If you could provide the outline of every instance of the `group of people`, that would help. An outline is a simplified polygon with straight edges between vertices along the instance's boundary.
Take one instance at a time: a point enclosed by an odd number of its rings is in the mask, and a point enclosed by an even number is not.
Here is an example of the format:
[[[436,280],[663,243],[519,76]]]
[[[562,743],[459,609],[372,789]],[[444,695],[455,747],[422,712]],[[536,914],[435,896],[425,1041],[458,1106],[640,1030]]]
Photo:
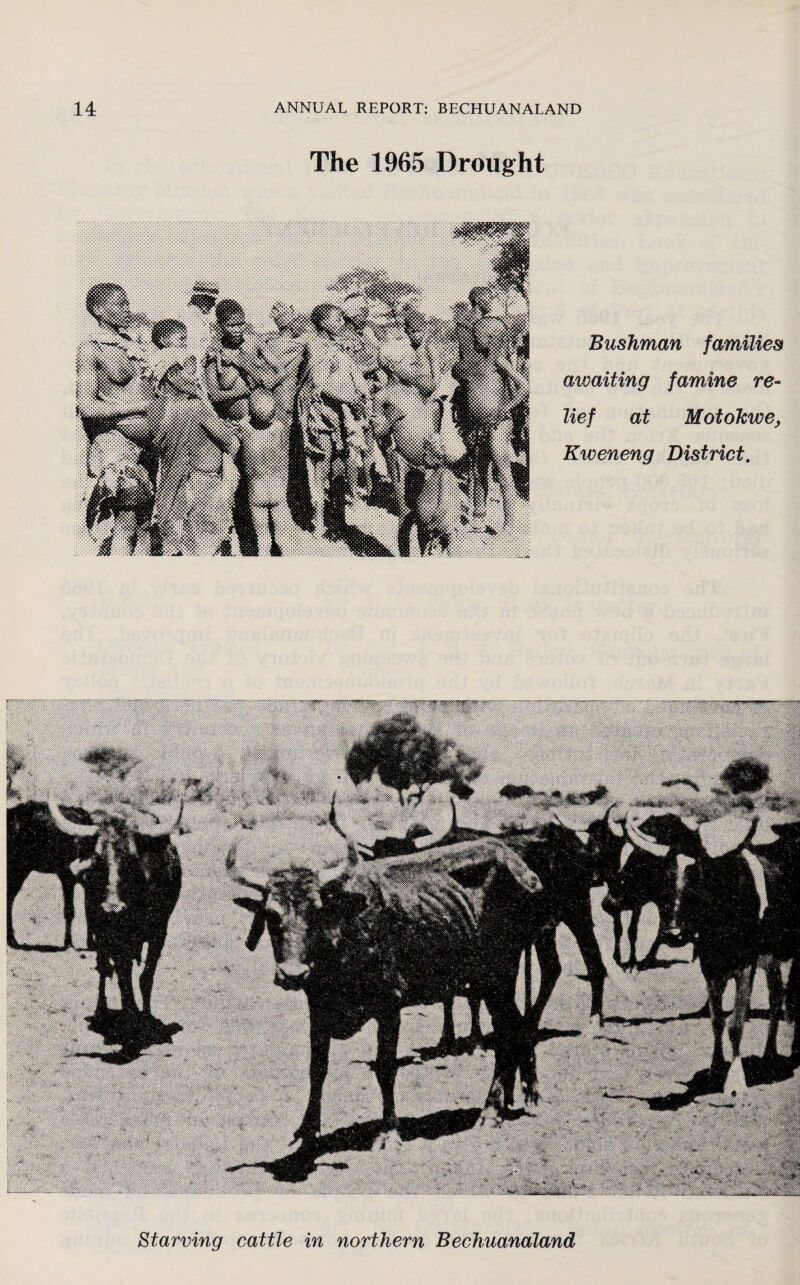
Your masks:
[[[361,293],[315,306],[307,319],[283,301],[272,307],[273,331],[262,335],[249,326],[240,303],[220,296],[216,282],[197,280],[184,311],[138,333],[125,290],[113,282],[94,285],[85,298],[93,332],[78,345],[77,406],[86,440],[89,487],[86,521],[103,554],[290,556],[316,552],[322,539],[335,540],[347,530],[348,515],[357,505],[385,503],[398,516],[398,552],[409,557],[415,532],[421,555],[467,556],[466,536],[487,530],[487,491],[494,474],[502,497],[503,530],[517,524],[519,497],[511,465],[527,450],[527,333],[512,335],[490,287],[475,287],[457,318],[450,360],[432,339],[426,318],[412,306],[377,323],[370,319],[370,301]]]

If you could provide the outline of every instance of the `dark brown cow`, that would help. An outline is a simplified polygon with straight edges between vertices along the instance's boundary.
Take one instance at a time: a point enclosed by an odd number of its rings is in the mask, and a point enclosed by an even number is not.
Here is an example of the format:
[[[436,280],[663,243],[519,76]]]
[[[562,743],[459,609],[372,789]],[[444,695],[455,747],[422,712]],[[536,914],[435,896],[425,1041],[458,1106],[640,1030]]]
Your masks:
[[[143,1014],[149,1017],[154,976],[166,937],[169,920],[181,889],[181,863],[170,835],[178,826],[183,804],[176,805],[169,819],[151,823],[129,809],[93,811],[91,823],[79,825],[69,820],[55,803],[48,804],[54,822],[63,833],[76,839],[93,840],[89,853],[72,861],[72,872],[83,884],[88,920],[95,934],[99,983],[97,1002],[91,1025],[102,1030],[107,1017],[106,982],[115,971],[122,1000],[123,1044],[135,1043],[139,1014],[133,987],[133,963],[141,963],[144,946],[148,946],[139,979]]]
[[[488,838],[406,857],[382,858],[366,864],[354,844],[348,844],[342,857],[330,866],[332,831],[308,825],[297,842],[297,851],[271,860],[268,874],[238,869],[234,845],[226,863],[230,877],[249,892],[234,899],[253,914],[247,945],[252,951],[268,928],[276,964],[275,983],[287,989],[304,989],[309,1004],[311,1049],[309,1102],[295,1137],[303,1148],[313,1146],[319,1136],[322,1090],[327,1071],[331,1039],[349,1039],[372,1017],[379,1023],[376,1073],[383,1097],[382,1125],[377,1147],[399,1143],[394,1089],[401,1011],[404,1006],[439,1002],[454,994],[471,993],[487,1002],[495,1030],[495,1070],[480,1120],[497,1126],[512,1104],[516,1077],[520,1073],[526,1112],[532,1112],[537,1100],[534,1032],[515,1006],[515,987],[521,951],[530,940],[539,913],[541,883],[500,839]]]
[[[71,863],[92,848],[88,839],[65,835],[54,824],[46,803],[34,801],[8,801],[7,806],[7,942],[13,949],[19,946],[13,927],[13,908],[15,900],[30,873],[54,874],[62,887],[64,916],[64,949],[73,944],[72,931],[74,915],[76,878],[71,869]],[[92,819],[83,808],[67,808],[66,815],[71,822],[87,824]],[[87,948],[94,948],[90,929],[87,933]]]

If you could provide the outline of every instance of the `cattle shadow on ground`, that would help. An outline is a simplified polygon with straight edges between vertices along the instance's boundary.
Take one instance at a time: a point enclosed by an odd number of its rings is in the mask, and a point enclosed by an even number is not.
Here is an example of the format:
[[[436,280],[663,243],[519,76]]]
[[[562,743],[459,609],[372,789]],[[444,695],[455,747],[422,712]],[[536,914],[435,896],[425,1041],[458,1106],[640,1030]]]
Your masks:
[[[469,1036],[457,1037],[452,1048],[444,1050],[439,1044],[421,1047],[398,1059],[398,1067],[438,1061],[447,1058],[459,1056],[469,1056],[482,1051],[492,1051],[494,1047],[494,1033],[490,1031],[482,1034],[480,1043],[474,1044]],[[536,1033],[536,1045],[556,1039],[580,1037],[584,1032],[578,1029],[558,1029],[541,1027]],[[364,1059],[365,1064],[374,1068],[373,1062]]]
[[[641,1101],[647,1103],[652,1111],[676,1111],[692,1104],[702,1098],[722,1095],[727,1069],[721,1074],[706,1068],[695,1073],[682,1090],[661,1095],[612,1094],[607,1092],[602,1095],[607,1098]],[[780,1056],[769,1060],[751,1055],[742,1059],[748,1090],[789,1080],[797,1067],[797,1058]],[[733,1107],[733,1100],[706,1104],[717,1107]]]
[[[50,953],[63,953],[72,948],[63,944],[39,943],[22,943],[18,942],[13,946],[9,945],[8,949],[23,952]]]
[[[349,1151],[370,1152],[381,1130],[380,1122],[375,1120],[343,1127],[321,1136],[312,1148],[303,1148],[271,1161],[245,1162],[227,1167],[226,1172],[234,1173],[250,1169],[259,1169],[281,1182],[295,1183],[304,1181],[319,1167],[348,1168],[347,1163],[327,1162],[323,1157]],[[399,1133],[402,1143],[424,1140],[431,1141],[468,1131],[474,1127],[481,1113],[480,1107],[439,1110],[420,1117],[406,1117],[399,1121]],[[520,1109],[508,1113],[506,1118],[511,1121],[526,1114]]]
[[[708,1010],[704,1007],[693,1012],[667,1015],[655,1017],[633,1016],[629,1017],[623,1016],[604,1016],[604,1025],[619,1025],[629,1027],[634,1027],[650,1025],[666,1025],[682,1021],[703,1020],[708,1021]]]
[[[173,1036],[183,1030],[182,1026],[175,1022],[166,1024],[154,1017],[140,1014],[134,1023],[130,1023],[119,1009],[109,1010],[100,1021],[93,1016],[86,1019],[89,1029],[101,1036],[105,1045],[117,1045],[121,1047],[112,1052],[87,1051],[70,1054],[71,1057],[95,1059],[111,1065],[124,1065],[134,1061],[150,1047],[173,1043]]]
[[[701,1008],[690,1013],[677,1014],[654,1017],[648,1017],[638,1016],[634,1017],[614,1016],[604,1016],[604,1024],[612,1024],[636,1027],[644,1025],[663,1025],[683,1021],[701,1020],[708,1021],[709,1015],[708,1004],[704,1004]],[[749,1010],[748,1018],[769,1019],[769,1010],[760,1008]],[[733,1010],[727,1010],[725,1016],[727,1020]]]

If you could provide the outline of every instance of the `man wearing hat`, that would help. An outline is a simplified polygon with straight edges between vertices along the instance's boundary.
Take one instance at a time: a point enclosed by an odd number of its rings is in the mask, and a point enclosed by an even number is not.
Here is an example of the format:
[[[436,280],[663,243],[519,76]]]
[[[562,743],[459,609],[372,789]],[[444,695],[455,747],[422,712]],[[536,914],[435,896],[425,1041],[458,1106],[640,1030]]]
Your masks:
[[[219,285],[207,279],[197,279],[194,284],[189,302],[185,310],[183,319],[187,329],[187,346],[189,355],[195,357],[199,373],[204,370],[207,350],[214,332],[214,325],[212,310],[219,295]]]

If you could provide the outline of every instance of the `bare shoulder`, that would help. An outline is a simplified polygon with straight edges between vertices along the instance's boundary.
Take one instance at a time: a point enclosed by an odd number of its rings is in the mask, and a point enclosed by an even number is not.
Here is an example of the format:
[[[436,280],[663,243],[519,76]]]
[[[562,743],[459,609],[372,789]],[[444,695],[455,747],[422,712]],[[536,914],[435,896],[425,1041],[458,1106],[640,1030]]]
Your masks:
[[[99,346],[94,339],[89,338],[82,341],[78,344],[77,351],[77,362],[79,366],[85,366],[91,363],[95,365],[99,363]]]

